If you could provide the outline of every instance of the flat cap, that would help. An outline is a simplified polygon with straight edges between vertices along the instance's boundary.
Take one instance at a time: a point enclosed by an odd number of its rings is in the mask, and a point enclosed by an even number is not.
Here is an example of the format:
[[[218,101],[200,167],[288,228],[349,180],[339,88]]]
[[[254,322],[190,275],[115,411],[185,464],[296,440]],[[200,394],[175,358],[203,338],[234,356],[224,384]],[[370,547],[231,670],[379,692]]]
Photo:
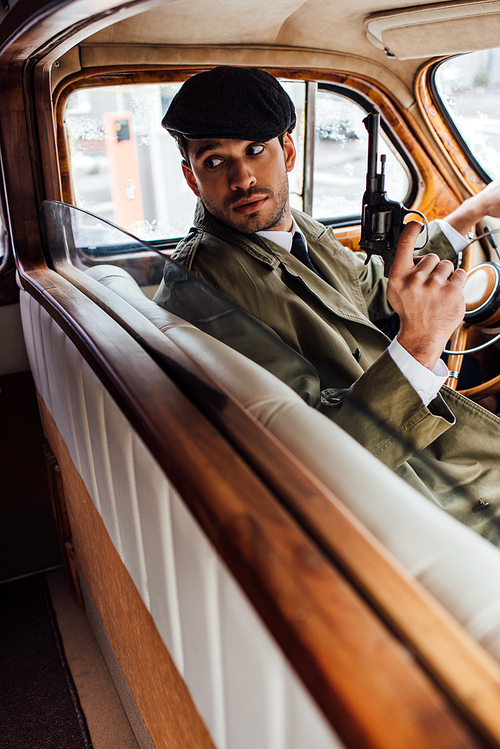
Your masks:
[[[266,142],[294,128],[296,123],[295,109],[292,100],[275,77],[261,69],[221,66],[189,78],[174,97],[162,121],[162,125],[172,136],[181,135],[189,139],[223,138]]]

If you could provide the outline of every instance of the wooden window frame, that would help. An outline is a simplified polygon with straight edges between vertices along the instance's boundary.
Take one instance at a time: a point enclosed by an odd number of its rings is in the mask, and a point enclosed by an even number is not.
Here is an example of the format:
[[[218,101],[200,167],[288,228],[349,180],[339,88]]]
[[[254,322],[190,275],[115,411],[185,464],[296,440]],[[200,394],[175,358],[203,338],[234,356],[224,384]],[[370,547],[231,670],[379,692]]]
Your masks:
[[[414,206],[430,219],[444,215],[458,206],[459,196],[447,182],[447,176],[432,159],[418,139],[419,127],[415,119],[407,112],[403,115],[388,90],[368,77],[357,74],[350,74],[321,69],[304,70],[280,67],[265,69],[276,77],[337,85],[345,89],[347,98],[351,94],[364,99],[367,105],[374,107],[381,112],[383,122],[391,132],[417,177]],[[74,204],[69,167],[69,158],[64,121],[64,109],[69,96],[75,91],[88,88],[128,84],[165,83],[184,81],[187,75],[193,75],[211,67],[158,65],[150,66],[125,65],[115,68],[112,73],[107,67],[90,68],[71,75],[61,81],[53,93],[53,104],[57,150],[61,182],[52,185],[52,199]],[[346,245],[357,251],[361,226],[354,224],[340,227],[336,230],[337,236]]]

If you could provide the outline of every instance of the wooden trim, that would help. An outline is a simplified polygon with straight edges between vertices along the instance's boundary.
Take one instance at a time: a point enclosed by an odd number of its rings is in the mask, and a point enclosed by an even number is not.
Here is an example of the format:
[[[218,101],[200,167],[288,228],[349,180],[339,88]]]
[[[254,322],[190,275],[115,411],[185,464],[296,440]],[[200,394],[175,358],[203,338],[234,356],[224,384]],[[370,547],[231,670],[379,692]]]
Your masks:
[[[385,627],[337,569],[309,539],[248,466],[137,345],[112,319],[57,274],[47,271],[23,275],[23,285],[69,335],[148,446],[263,619],[325,715],[349,747],[386,749],[424,746],[428,749],[456,749],[482,745],[464,726],[407,651]],[[72,525],[75,547],[79,556],[76,528]],[[71,506],[70,490],[65,486],[68,502]]]
[[[71,530],[68,515],[60,467],[51,449],[49,442],[46,440],[43,447],[51,496],[51,503],[66,581],[76,601],[81,608],[84,604],[82,592],[75,563],[74,548],[71,535]],[[43,415],[43,407],[40,411]]]
[[[214,749],[213,743],[186,686],[161,638],[149,613],[110,539],[103,523],[74,465],[58,430],[44,403],[40,400],[41,415],[45,430],[62,471],[77,558],[87,584],[143,718],[157,748],[162,749],[185,749],[191,747],[198,749]]]
[[[50,65],[44,62],[34,66],[33,73],[33,87],[35,94],[35,103],[38,128],[38,135],[42,160],[42,167],[44,182],[44,199],[61,200],[62,195],[61,172],[53,114],[50,81]]]
[[[57,269],[133,334],[155,358],[163,351],[163,362],[176,362],[180,371],[191,373],[189,378],[184,377],[184,392],[217,426],[249,463],[321,549],[340,569],[388,625],[407,645],[460,710],[465,712],[477,727],[500,742],[500,666],[416,580],[410,577],[354,515],[258,421],[229,393],[164,334],[156,330],[116,294],[67,264]],[[203,381],[207,389],[192,390],[188,384]],[[214,398],[213,392],[219,392],[222,397]]]
[[[416,98],[419,108],[430,130],[436,137],[436,144],[445,157],[462,187],[465,188],[467,197],[482,190],[486,185],[477,172],[471,167],[453,133],[448,126],[432,93],[429,81],[434,68],[439,59],[435,59],[421,68],[417,75],[415,84]]]
[[[500,375],[499,375],[487,381],[484,385],[480,385],[475,387],[459,391],[465,396],[473,400],[485,398],[490,395],[494,395],[498,393],[500,389]]]
[[[44,264],[41,243],[37,209],[37,194],[35,188],[35,177],[31,162],[32,154],[32,143],[28,131],[23,93],[23,71],[21,63],[13,63],[7,68],[0,66],[0,148],[3,160],[9,218],[12,234],[13,249],[16,259],[23,263],[24,267],[31,268]]]

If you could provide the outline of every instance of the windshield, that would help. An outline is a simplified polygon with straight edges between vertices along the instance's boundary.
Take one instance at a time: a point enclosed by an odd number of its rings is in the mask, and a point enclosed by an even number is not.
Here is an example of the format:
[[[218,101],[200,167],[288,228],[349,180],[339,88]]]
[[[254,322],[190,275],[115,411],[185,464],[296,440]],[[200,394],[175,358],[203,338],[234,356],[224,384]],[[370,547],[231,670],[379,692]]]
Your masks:
[[[464,142],[471,157],[475,159],[487,180],[500,178],[500,49],[492,49],[449,58],[437,67],[434,78],[434,84],[441,103]]]

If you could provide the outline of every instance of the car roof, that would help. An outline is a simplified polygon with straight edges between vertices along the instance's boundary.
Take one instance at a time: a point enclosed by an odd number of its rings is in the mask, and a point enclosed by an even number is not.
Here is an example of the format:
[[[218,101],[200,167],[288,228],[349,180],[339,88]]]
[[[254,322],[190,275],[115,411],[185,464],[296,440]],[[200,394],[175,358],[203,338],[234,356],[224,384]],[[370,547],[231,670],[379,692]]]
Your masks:
[[[168,48],[177,50],[176,62],[191,64],[200,62],[231,64],[347,70],[376,77],[388,86],[399,85],[411,91],[417,72],[425,61],[434,57],[496,47],[500,12],[496,2],[455,2],[419,3],[409,6],[400,0],[350,0],[276,0],[272,3],[256,0],[250,4],[241,0],[174,0],[151,7],[138,4],[130,17],[120,21],[115,14],[109,18],[110,24],[81,43],[83,56],[103,65],[110,54],[117,65],[124,56],[131,60],[156,62],[161,51],[165,61]]]

